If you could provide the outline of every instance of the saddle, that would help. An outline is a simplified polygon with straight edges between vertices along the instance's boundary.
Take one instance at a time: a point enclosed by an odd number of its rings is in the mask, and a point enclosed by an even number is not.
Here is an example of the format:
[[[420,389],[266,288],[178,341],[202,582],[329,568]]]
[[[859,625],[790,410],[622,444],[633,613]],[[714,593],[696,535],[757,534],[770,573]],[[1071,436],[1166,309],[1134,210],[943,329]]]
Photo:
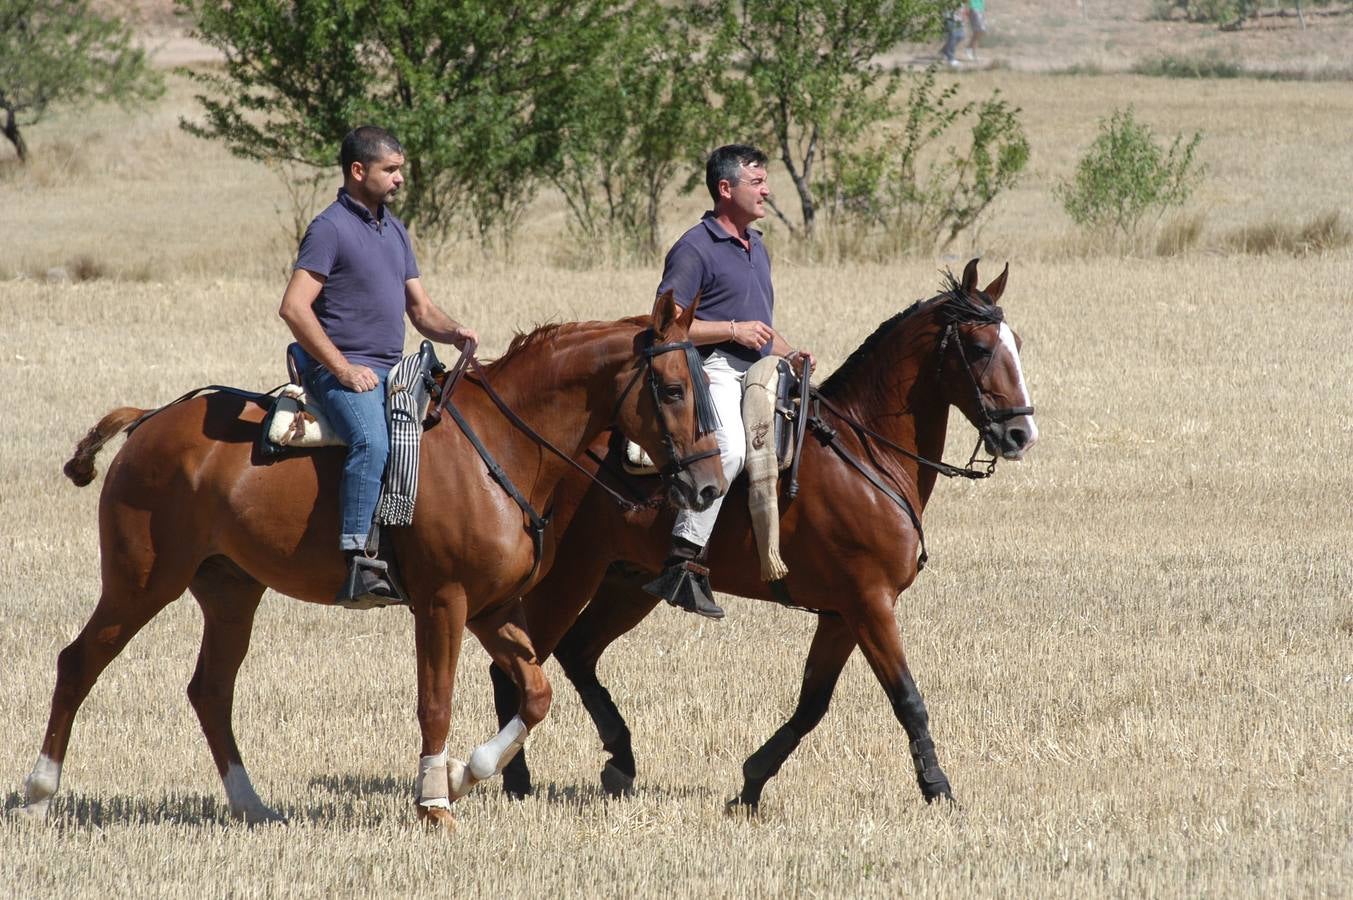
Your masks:
[[[779,552],[779,473],[792,469],[787,497],[791,502],[797,493],[796,453],[803,439],[805,418],[798,414],[801,404],[802,382],[785,358],[771,356],[758,361],[745,374],[743,380],[742,414],[746,438],[745,472],[748,479],[748,502],[760,558],[762,580],[774,582],[784,578],[789,570]],[[626,440],[623,467],[630,475],[655,475],[658,471],[641,447]]]

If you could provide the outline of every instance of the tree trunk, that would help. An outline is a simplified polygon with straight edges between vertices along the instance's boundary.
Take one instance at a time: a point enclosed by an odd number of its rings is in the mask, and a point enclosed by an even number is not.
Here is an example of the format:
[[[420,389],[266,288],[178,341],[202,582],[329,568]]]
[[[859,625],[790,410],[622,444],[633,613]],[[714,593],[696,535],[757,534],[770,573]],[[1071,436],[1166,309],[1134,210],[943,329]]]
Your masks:
[[[28,156],[26,144],[18,128],[14,109],[5,107],[6,116],[3,134],[14,146],[20,163],[26,164]]]

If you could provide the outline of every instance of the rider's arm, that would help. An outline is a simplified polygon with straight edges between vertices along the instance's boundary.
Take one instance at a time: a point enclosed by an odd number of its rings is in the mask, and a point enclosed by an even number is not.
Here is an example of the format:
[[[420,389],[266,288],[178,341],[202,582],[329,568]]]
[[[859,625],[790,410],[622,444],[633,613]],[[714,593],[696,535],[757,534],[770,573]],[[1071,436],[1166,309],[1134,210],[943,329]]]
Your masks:
[[[477,342],[478,338],[474,330],[458,323],[433,303],[417,276],[405,281],[406,310],[412,323],[420,333],[431,340],[443,343],[448,343],[463,349],[467,341]]]
[[[357,391],[372,390],[377,384],[376,376],[366,366],[352,366],[325,333],[312,308],[325,282],[322,276],[302,268],[296,268],[285,290],[278,314],[287,324],[296,340],[309,355],[332,373],[344,386]]]
[[[772,342],[771,353],[779,356],[790,357],[792,363],[794,354],[800,354],[806,358],[815,365],[815,360],[810,351],[804,350],[798,350],[791,346],[780,333],[772,328]]]

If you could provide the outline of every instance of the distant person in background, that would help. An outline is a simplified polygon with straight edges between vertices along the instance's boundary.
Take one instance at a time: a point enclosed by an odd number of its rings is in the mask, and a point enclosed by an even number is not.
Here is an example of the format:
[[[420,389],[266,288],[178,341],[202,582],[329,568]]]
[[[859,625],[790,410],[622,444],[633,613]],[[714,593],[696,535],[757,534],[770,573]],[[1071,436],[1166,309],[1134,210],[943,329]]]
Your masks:
[[[967,16],[970,35],[966,55],[969,60],[975,60],[978,47],[982,38],[986,34],[985,0],[968,0],[967,7]]]
[[[963,24],[964,11],[967,3],[947,8],[943,15],[944,22],[945,40],[941,53],[947,64],[952,67],[958,67],[960,63],[956,55],[958,48],[964,37]]]

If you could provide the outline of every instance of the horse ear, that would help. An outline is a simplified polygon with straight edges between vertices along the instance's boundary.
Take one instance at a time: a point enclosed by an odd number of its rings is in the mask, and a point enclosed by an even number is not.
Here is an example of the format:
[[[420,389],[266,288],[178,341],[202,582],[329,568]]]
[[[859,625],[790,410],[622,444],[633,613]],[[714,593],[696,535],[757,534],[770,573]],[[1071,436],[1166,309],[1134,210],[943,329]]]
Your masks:
[[[694,320],[694,313],[701,299],[701,294],[698,290],[696,295],[689,305],[682,309],[677,321],[682,327],[689,331],[690,327]]]
[[[1006,286],[1009,264],[1007,262],[1001,274],[990,283],[986,288],[984,292],[993,304],[999,302]]]
[[[965,293],[970,295],[974,293],[977,288],[977,270],[978,258],[973,258],[966,264],[963,274],[961,285]]]
[[[664,336],[682,312],[675,302],[673,291],[670,289],[657,296],[652,314],[652,326],[656,335],[660,338]]]

